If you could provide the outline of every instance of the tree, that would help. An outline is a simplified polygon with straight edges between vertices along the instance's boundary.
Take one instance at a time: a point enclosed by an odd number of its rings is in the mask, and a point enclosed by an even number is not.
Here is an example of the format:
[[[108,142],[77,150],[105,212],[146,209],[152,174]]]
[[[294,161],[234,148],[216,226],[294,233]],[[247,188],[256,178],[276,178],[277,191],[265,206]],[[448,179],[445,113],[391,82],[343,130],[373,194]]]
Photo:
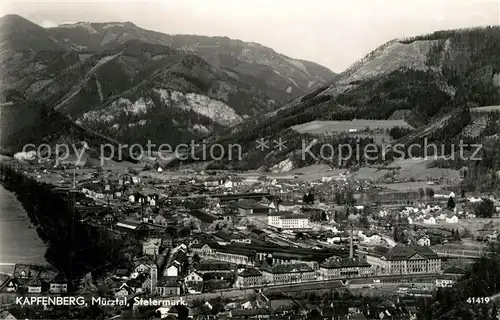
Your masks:
[[[323,211],[322,214],[322,221],[326,221],[327,219],[327,215],[325,211]]]
[[[201,230],[199,221],[197,219],[191,218],[184,218],[181,222],[183,228],[190,230]]]
[[[427,197],[431,198],[434,197],[435,192],[434,191],[432,188],[428,188],[427,187],[426,192]]]
[[[488,297],[497,293],[500,286],[500,245],[496,243],[492,243],[489,247],[488,253],[486,253],[466,270],[464,276],[458,280],[452,288],[448,288],[441,294],[436,297],[435,302],[429,310],[434,314],[429,318],[436,319],[449,319],[451,318],[458,319],[457,315],[462,314],[464,319],[489,319],[485,314],[487,310],[482,310],[473,304],[463,303],[470,297]],[[476,317],[472,316],[468,316],[471,312],[476,313]],[[492,308],[492,303],[488,307]]]
[[[303,197],[303,203],[307,204],[311,204],[314,203],[314,194],[310,192],[306,194]]]
[[[154,219],[153,223],[159,225],[166,225],[167,222],[165,217],[161,216],[162,215],[157,215]]]
[[[455,202],[453,197],[449,197],[448,201],[447,206],[448,209],[453,210],[455,207]]]
[[[477,204],[475,208],[475,213],[477,217],[487,218],[491,218],[495,209],[494,206],[493,202],[489,199],[483,198],[482,201]]]
[[[419,188],[419,194],[421,198],[424,198],[425,196],[425,190],[423,188]]]
[[[337,205],[339,205],[343,204],[343,201],[341,193],[337,192],[335,194],[335,201]]]
[[[355,204],[355,200],[354,196],[353,191],[349,189],[349,190],[346,191],[346,204],[349,206],[353,206]]]
[[[395,242],[401,242],[399,241],[400,239],[399,228],[396,226],[395,225],[393,232],[393,237]]]

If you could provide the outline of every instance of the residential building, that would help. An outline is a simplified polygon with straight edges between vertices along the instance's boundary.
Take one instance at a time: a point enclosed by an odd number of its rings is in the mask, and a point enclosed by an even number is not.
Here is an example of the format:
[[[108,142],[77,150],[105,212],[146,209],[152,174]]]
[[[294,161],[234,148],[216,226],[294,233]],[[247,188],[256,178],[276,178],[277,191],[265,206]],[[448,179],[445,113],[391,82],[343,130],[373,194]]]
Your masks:
[[[425,273],[437,273],[441,271],[441,259],[433,250],[426,246],[408,246],[398,245],[381,255],[379,254],[371,253],[366,256],[367,262],[373,266],[376,273],[389,274],[402,274]]]
[[[278,204],[277,209],[280,211],[286,212],[287,211],[291,211],[301,207],[292,201],[283,201]]]
[[[159,199],[159,195],[157,194],[150,194],[146,196],[146,202],[151,206],[156,206],[157,204]]]
[[[193,271],[187,275],[184,279],[184,281],[186,284],[191,283],[198,283],[203,282],[203,278],[201,274],[196,271]]]
[[[5,293],[12,293],[17,291],[19,287],[19,286],[16,279],[14,278],[9,278],[11,279],[7,279],[0,287],[0,292]]]
[[[256,308],[254,309],[234,309],[229,312],[229,317],[233,319],[270,319],[272,311],[270,309],[262,308]]]
[[[243,184],[243,179],[239,177],[230,177],[229,179],[225,181],[224,186],[226,188],[230,188],[237,187]]]
[[[454,224],[458,223],[459,219],[458,218],[455,214],[451,213],[447,215],[445,220],[447,224],[448,223],[454,223]]]
[[[163,274],[164,276],[171,277],[177,277],[179,274],[179,266],[175,264],[172,264],[166,268]]]
[[[58,273],[50,283],[50,287],[49,291],[52,293],[67,293],[68,287],[68,282],[64,274],[62,273]]]
[[[181,294],[181,286],[179,282],[177,277],[171,277],[165,276],[167,277],[162,277],[158,282],[156,287],[156,291],[158,295],[165,296],[177,296]]]
[[[206,187],[216,187],[220,186],[224,184],[226,180],[225,178],[217,177],[211,177],[209,178],[203,182],[203,185]]]
[[[268,215],[268,224],[274,227],[284,229],[310,229],[309,220],[309,216],[302,214],[295,214],[289,211],[278,211]]]
[[[216,243],[210,243],[212,244],[205,243],[205,244],[192,245],[192,250],[202,258],[215,260],[239,264],[246,265],[251,265],[255,262],[255,258],[256,254],[252,250],[248,250],[244,248],[228,245],[219,245]]]
[[[428,224],[432,225],[436,224],[436,221],[435,217],[431,216],[432,215],[428,215],[424,217],[423,222],[424,224]]]
[[[37,294],[42,292],[42,282],[38,279],[32,279],[28,284],[28,293],[33,294]]]
[[[313,281],[317,279],[317,273],[308,265],[303,263],[293,264],[280,264],[270,267],[266,262],[260,266],[260,272],[263,274],[265,283],[282,284],[304,282]]]
[[[254,268],[245,268],[245,269],[237,274],[237,276],[235,286],[239,288],[245,288],[249,287],[260,286],[264,284],[264,277],[262,273]]]
[[[321,265],[319,271],[320,279],[325,280],[343,278],[360,277],[367,276],[372,274],[372,266],[365,260],[353,258],[346,258],[332,257]]]
[[[417,240],[417,244],[420,246],[429,246],[431,245],[430,240],[430,238],[426,235],[425,235],[421,237]]]
[[[455,279],[452,277],[445,275],[440,275],[435,281],[436,287],[441,288],[445,288],[452,287],[455,282]]]
[[[126,297],[134,293],[132,289],[125,283],[121,285],[119,289],[115,292],[115,296],[118,297]]]
[[[143,253],[144,255],[157,256],[159,255],[160,248],[162,243],[161,239],[157,238],[153,238],[155,239],[148,239],[144,242],[143,243]]]
[[[232,273],[234,269],[230,263],[220,262],[208,262],[206,263],[198,263],[195,268],[196,268],[196,272],[200,274],[201,275],[203,275],[211,273],[224,274],[228,275]]]

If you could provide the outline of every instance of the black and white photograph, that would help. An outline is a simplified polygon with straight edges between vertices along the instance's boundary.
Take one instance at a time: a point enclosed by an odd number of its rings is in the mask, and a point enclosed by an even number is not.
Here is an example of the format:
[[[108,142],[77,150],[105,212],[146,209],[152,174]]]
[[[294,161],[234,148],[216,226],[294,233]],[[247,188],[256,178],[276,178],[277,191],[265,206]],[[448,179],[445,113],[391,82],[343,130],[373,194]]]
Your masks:
[[[0,320],[74,319],[79,320],[233,319],[306,320],[500,320],[500,0],[142,0],[51,0],[25,1],[3,0],[0,7]]]

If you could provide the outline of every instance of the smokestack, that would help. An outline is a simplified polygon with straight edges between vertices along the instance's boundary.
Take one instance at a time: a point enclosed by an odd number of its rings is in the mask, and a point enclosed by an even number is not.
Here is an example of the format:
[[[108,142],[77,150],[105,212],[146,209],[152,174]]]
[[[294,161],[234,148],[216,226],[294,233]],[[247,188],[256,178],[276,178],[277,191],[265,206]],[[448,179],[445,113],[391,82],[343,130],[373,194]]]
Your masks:
[[[350,253],[349,258],[352,259],[353,259],[353,225],[351,222],[351,226],[350,243]]]

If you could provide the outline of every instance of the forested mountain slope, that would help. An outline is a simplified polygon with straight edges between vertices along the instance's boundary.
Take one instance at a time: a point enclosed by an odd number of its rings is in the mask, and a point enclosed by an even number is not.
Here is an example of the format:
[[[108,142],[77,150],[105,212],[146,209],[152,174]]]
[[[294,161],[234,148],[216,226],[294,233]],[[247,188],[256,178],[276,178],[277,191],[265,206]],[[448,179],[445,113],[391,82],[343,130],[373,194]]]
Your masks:
[[[400,140],[405,143],[418,141],[425,136],[431,141],[444,142],[470,135],[470,126],[475,127],[473,138],[477,139],[496,132],[494,119],[480,121],[493,122],[486,132],[472,122],[479,118],[470,116],[469,110],[480,106],[500,105],[500,27],[482,28],[442,31],[428,35],[388,42],[375,50],[341,74],[336,82],[297,98],[263,121],[250,123],[234,130],[230,136],[218,137],[216,141],[223,144],[239,143],[243,146],[245,157],[239,164],[225,160],[213,165],[220,166],[242,166],[246,168],[268,168],[286,159],[291,159],[297,167],[315,160],[299,161],[295,155],[301,148],[300,144],[288,146],[286,151],[259,153],[255,151],[255,141],[261,137],[272,142],[280,137],[297,142],[301,137],[290,127],[315,120],[390,119],[403,119],[418,129]],[[353,135],[336,135],[335,143],[355,140]],[[363,138],[368,142],[374,139],[369,136]]]
[[[123,142],[146,144],[148,140],[174,145],[193,139],[203,138],[241,123],[246,119],[258,116],[277,108],[291,97],[319,84],[329,82],[335,74],[319,65],[287,58],[257,44],[250,45],[253,49],[245,49],[248,44],[236,40],[191,36],[171,37],[167,35],[142,29],[130,23],[88,24],[65,25],[59,28],[45,29],[19,16],[7,15],[0,19],[2,27],[1,64],[2,71],[1,84],[3,101],[8,100],[12,97],[20,97],[24,104],[44,105],[70,117],[84,128]],[[238,51],[242,56],[233,61],[233,67],[223,63],[216,64],[207,62],[209,56],[215,54],[235,56]],[[221,45],[211,46],[195,45],[202,50],[187,50],[185,46],[203,41]],[[295,82],[299,84],[296,90],[288,90],[288,85]],[[6,115],[10,123],[23,120]],[[255,72],[260,64],[265,65],[263,73]],[[281,74],[286,76],[274,77],[267,74]]]

